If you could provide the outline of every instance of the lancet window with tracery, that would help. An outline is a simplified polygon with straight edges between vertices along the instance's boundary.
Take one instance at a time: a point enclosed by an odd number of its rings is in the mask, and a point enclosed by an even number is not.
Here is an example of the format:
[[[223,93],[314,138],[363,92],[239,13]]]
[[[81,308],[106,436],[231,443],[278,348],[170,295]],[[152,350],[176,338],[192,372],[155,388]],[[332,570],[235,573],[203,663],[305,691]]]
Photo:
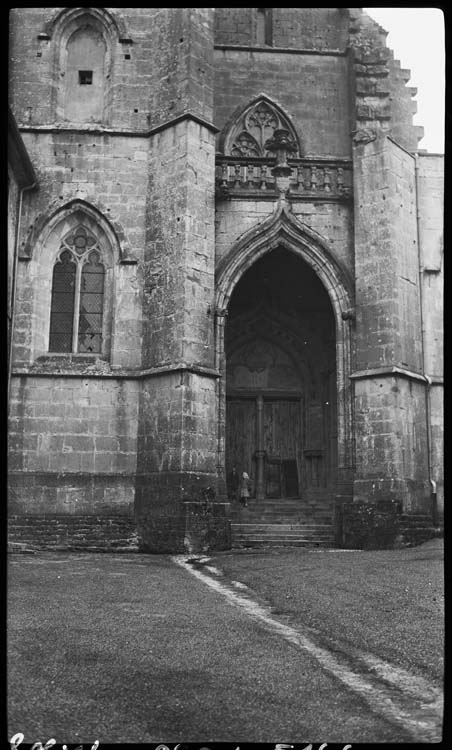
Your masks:
[[[102,337],[104,298],[105,270],[100,249],[96,237],[80,225],[63,238],[53,271],[50,326],[49,351],[63,353],[102,353]]]

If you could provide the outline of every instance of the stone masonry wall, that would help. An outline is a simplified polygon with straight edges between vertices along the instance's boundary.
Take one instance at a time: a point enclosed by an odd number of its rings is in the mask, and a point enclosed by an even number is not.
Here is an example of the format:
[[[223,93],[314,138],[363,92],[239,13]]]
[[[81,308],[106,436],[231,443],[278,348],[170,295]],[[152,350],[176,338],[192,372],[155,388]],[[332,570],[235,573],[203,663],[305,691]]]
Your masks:
[[[187,29],[193,14],[204,14],[207,9],[186,9],[180,14],[175,8],[112,8],[107,10],[116,20],[121,19],[130,44],[121,43],[116,37],[111,52],[113,60],[111,79],[111,113],[107,124],[111,128],[122,128],[130,130],[141,130],[159,125],[186,110],[189,75],[187,71],[193,60],[191,47],[188,43]],[[12,107],[20,124],[50,124],[56,122],[56,113],[52,106],[52,87],[56,81],[60,84],[58,67],[56,63],[55,34],[49,39],[39,40],[38,35],[46,31],[46,24],[57,16],[61,9],[49,8],[28,8],[25,14],[19,9],[12,9],[10,27],[11,33],[10,92]],[[197,112],[202,115],[203,84],[196,89],[194,98],[198,101]],[[206,54],[207,48],[200,46],[197,56]]]
[[[327,50],[346,50],[348,38],[347,18],[345,9],[339,8],[287,8],[275,7],[273,11],[273,47],[296,47],[304,49]]]
[[[119,222],[132,252],[138,261],[142,258],[144,239],[144,205],[148,140],[64,131],[59,133],[25,132],[23,136],[38,176],[40,189],[32,194],[24,207],[20,245],[22,250],[37,218],[45,213],[53,201],[59,201],[60,205],[76,197],[101,206],[106,221]],[[47,330],[53,258],[44,247],[40,256],[33,247],[31,261],[19,262],[18,273],[16,319],[13,359],[15,366],[31,364],[37,356],[47,353],[48,339],[41,341],[42,333]],[[141,312],[140,285],[141,265],[127,266],[119,264],[118,249],[112,247],[114,263],[109,293],[113,295],[110,362],[115,366],[138,367],[141,361]]]
[[[418,156],[417,200],[419,215],[419,243],[422,290],[424,336],[423,341],[426,373],[433,377],[442,377],[443,373],[443,290],[444,280],[443,257],[444,203],[443,199],[444,183],[444,156],[422,155]]]
[[[438,511],[442,515],[444,508],[444,484],[443,480],[444,448],[443,364],[444,334],[443,330],[444,266],[443,262],[444,190],[444,157],[432,155],[419,155],[418,160],[418,177],[417,181],[418,195],[419,225],[420,265],[422,290],[423,343],[425,372],[431,380],[429,391],[430,443],[431,478],[436,484]]]
[[[207,366],[213,366],[213,326],[207,310],[213,301],[213,211],[214,207],[213,186],[213,163],[214,155],[213,138],[199,123],[183,121],[156,134],[152,140],[150,164],[145,274],[143,358],[147,366],[160,366],[170,362],[181,361],[195,362]]]
[[[428,465],[425,381],[423,375],[415,186],[415,159],[389,139],[380,138],[356,149],[354,163],[355,213],[356,335],[355,405],[356,469],[354,500],[371,502],[390,501],[399,502],[404,512],[430,513],[430,490],[428,482]]]
[[[9,433],[10,451],[9,468],[10,514],[68,513],[99,514],[115,512],[126,515],[131,514],[133,508],[139,383],[132,380],[73,378],[16,377],[12,379]]]
[[[213,324],[207,312],[213,301],[214,185],[214,148],[212,131],[189,118],[175,121],[151,137],[146,219],[146,252],[144,274],[144,310],[143,363],[149,367],[184,361],[212,366]],[[165,41],[160,51],[162,69],[175,65],[181,78],[178,91],[168,90],[163,76],[153,93],[159,103],[167,98],[173,103],[172,117],[176,117],[184,111],[211,121],[213,96],[212,43],[212,13],[206,9],[175,9],[168,9]],[[185,28],[183,61],[174,58],[174,27]]]
[[[170,496],[164,497],[156,493],[152,497],[152,503],[155,508],[160,507],[164,513],[172,503],[177,503],[182,493],[185,500],[196,500],[199,490],[196,486],[202,473],[214,476],[216,463],[216,427],[215,412],[211,409],[214,402],[212,395],[215,381],[197,376],[193,373],[180,371],[173,374],[150,378],[143,396],[143,402],[149,402],[153,408],[145,411],[139,425],[140,475],[174,485]],[[137,508],[141,509],[139,502]]]
[[[401,366],[418,373],[422,371],[420,328],[420,313],[414,158],[390,140],[383,138],[357,148],[354,161],[355,217],[355,254],[357,321],[357,370],[386,366]]]
[[[37,215],[47,210],[49,205],[57,199],[63,202],[78,197],[88,201],[93,200],[104,207],[106,219],[119,222],[134,254],[140,259],[144,242],[144,221],[149,143],[147,139],[104,134],[65,130],[50,133],[38,131],[21,132],[23,139],[39,178],[39,190],[32,194],[24,212],[23,229],[20,239],[21,247],[25,245],[27,234]]]
[[[242,109],[254,98],[263,93],[278,103],[291,119],[304,147],[304,156],[328,156],[345,157],[350,156],[350,119],[348,85],[348,62],[345,56],[329,55],[269,53],[258,51],[223,50],[215,49],[215,77],[214,122],[221,131],[237,109]]]
[[[138,543],[134,520],[133,516],[119,515],[111,512],[107,515],[54,514],[56,513],[25,515],[8,515],[8,547],[10,551],[17,551],[54,550],[124,552],[138,552]]]
[[[136,503],[141,548],[148,551],[184,550],[186,522],[194,529],[197,524],[187,518],[186,501],[202,502],[202,490],[216,485],[216,396],[213,337],[214,267],[214,133],[211,124],[213,109],[213,9],[170,9],[161,46],[161,71],[177,68],[178,89],[168,91],[164,75],[154,92],[155,102],[169,97],[173,119],[152,136],[146,218],[146,250],[144,271],[143,342],[142,351],[144,367],[152,369],[143,381],[140,405],[137,470]],[[183,35],[186,52],[180,60],[175,50],[175,28]]]
[[[197,375],[186,370],[150,378],[144,385],[142,396],[138,437],[138,463],[136,501],[135,505],[138,516],[142,548],[151,551],[183,550],[186,527],[186,503],[192,501],[194,505],[202,500],[204,489],[209,486],[216,490],[217,434],[215,379]]]
[[[356,475],[354,500],[358,502],[376,503],[381,500],[399,502],[404,512],[426,512],[430,508],[426,504],[430,495],[426,457],[427,449],[426,430],[421,428],[425,423],[425,385],[402,377],[365,377],[355,382]]]
[[[12,292],[13,278],[14,256],[15,240],[17,228],[17,212],[19,191],[19,187],[14,175],[13,171],[8,164],[8,215],[7,238],[8,255],[7,260],[7,305],[8,327],[8,345],[10,338],[10,328],[12,312]]]
[[[343,9],[329,8],[272,8],[272,46],[279,47],[305,49],[320,49],[345,50],[347,43],[347,16]],[[234,7],[236,8],[215,8],[215,43],[227,45],[257,45],[256,29],[258,12],[264,9]]]
[[[121,247],[113,247],[113,266],[108,290],[111,321],[109,360],[85,362],[86,379],[81,363],[62,361],[36,362],[37,356],[47,353],[48,340],[40,340],[48,325],[52,258],[47,256],[45,243],[40,252],[36,251],[37,236],[31,244],[31,260],[19,261],[11,404],[9,482],[10,514],[36,518],[12,533],[20,537],[37,530],[37,524],[48,531],[50,544],[54,537],[47,515],[59,516],[63,537],[78,544],[94,535],[109,543],[121,544],[123,520],[103,525],[99,518],[125,519],[133,526],[139,381],[109,379],[114,369],[139,367],[141,360],[141,314],[140,283],[141,265],[120,265]],[[112,229],[119,225],[123,234],[116,239],[125,241],[138,262],[143,258],[145,201],[149,139],[101,132],[92,125],[50,129],[57,119],[51,93],[55,80],[55,36],[44,42],[37,37],[59,10],[43,8],[11,13],[11,96],[13,109],[21,127],[22,136],[38,177],[39,189],[31,195],[24,206],[19,246],[21,254],[37,219],[46,216],[50,206],[63,204],[76,198],[95,206]],[[137,130],[149,126],[146,79],[139,80],[143,67],[132,52],[127,60],[122,46],[117,40],[113,70],[114,119],[107,125]],[[129,20],[142,37],[145,32],[147,15],[133,10]],[[32,372],[40,371],[45,377],[18,375],[31,366]],[[135,49],[149,66],[149,62],[139,45]],[[129,84],[132,68],[134,85]]]

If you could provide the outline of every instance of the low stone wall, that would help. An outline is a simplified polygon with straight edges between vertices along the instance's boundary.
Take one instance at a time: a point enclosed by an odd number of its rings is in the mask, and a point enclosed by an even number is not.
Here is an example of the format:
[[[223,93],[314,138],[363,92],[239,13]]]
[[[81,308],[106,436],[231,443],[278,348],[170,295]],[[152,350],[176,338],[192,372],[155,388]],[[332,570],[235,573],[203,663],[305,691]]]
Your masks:
[[[183,503],[179,515],[141,516],[138,526],[135,517],[122,515],[77,515],[61,514],[11,515],[8,519],[8,551],[39,550],[109,552],[139,552],[160,554],[177,553],[195,553],[231,549],[231,526],[228,517],[227,504],[203,501]]]
[[[441,525],[434,525],[431,517],[426,515],[411,515],[403,514],[399,517],[398,528],[398,534],[395,540],[395,547],[410,546],[415,546],[423,543],[431,538],[443,536],[443,529]]]
[[[421,544],[429,539],[442,535],[442,530],[438,527],[434,526],[432,517],[427,514],[403,514],[399,504],[388,501],[381,501],[376,503],[349,502],[337,505],[335,512],[335,539],[338,546],[347,549],[391,549]]]
[[[86,515],[51,515],[41,514],[24,516],[15,515],[8,517],[8,546],[10,551],[26,549],[35,550],[56,550],[122,552],[138,552],[138,542],[134,517],[121,515],[100,516]]]

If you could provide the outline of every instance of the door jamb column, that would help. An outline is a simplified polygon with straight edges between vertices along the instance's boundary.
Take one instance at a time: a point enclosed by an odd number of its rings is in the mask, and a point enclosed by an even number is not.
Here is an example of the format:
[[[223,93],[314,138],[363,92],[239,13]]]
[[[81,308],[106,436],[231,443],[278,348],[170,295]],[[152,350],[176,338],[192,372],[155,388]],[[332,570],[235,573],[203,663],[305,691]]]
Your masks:
[[[258,395],[256,401],[257,409],[256,432],[257,432],[256,441],[257,449],[255,453],[256,459],[256,500],[263,500],[265,496],[264,473],[264,462],[265,452],[263,446],[263,412],[264,404],[263,395]]]

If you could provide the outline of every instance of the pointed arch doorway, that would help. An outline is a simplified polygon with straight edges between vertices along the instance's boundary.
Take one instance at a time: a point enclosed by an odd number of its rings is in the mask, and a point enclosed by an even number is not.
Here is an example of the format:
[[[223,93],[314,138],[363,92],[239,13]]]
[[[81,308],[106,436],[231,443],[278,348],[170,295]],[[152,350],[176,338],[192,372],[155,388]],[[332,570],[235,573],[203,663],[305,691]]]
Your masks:
[[[335,318],[329,297],[321,281],[312,268],[300,257],[286,248],[280,246],[261,257],[242,275],[231,295],[225,332],[226,378],[226,474],[229,497],[234,495],[233,468],[239,473],[246,471],[251,479],[251,505],[258,505],[267,499],[276,502],[291,499],[304,511],[331,505],[337,473],[337,391]]]

